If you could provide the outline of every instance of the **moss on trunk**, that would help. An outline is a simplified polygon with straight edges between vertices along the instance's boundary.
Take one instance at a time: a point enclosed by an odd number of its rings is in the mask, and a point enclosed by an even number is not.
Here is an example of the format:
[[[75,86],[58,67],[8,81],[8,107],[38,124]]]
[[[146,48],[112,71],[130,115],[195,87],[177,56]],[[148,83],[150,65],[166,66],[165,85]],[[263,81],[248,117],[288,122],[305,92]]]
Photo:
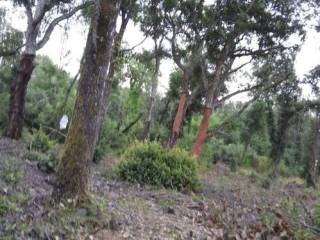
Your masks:
[[[116,20],[119,10],[119,1],[113,0],[100,0],[96,2],[96,10],[95,15],[92,19],[85,50],[84,57],[84,63],[82,66],[75,106],[70,127],[65,143],[63,156],[58,166],[57,176],[53,194],[53,198],[58,201],[70,199],[76,203],[80,203],[88,198],[89,184],[90,168],[103,118],[104,106],[105,108],[107,94],[111,85],[107,79],[113,48],[114,33],[116,26]]]

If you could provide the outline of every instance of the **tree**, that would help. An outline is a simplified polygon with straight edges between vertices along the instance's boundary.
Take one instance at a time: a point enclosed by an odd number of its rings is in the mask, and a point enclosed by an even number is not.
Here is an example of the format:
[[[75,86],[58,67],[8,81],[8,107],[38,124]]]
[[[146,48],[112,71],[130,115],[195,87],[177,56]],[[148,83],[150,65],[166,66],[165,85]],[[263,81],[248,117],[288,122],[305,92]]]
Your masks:
[[[144,140],[148,139],[150,134],[150,129],[154,113],[155,103],[157,91],[158,82],[158,78],[160,66],[161,58],[162,56],[161,51],[163,38],[162,37],[159,41],[156,37],[152,40],[154,40],[154,55],[155,63],[154,70],[151,83],[151,89],[149,97],[149,103],[147,109],[146,117],[144,125],[144,128],[141,139]]]
[[[159,5],[160,0],[141,1],[141,8],[140,23],[141,29],[147,37],[151,37],[154,43],[154,49],[153,51],[155,63],[154,64],[154,71],[151,83],[151,88],[149,96],[149,101],[147,109],[143,132],[141,138],[143,140],[149,139],[150,129],[154,113],[156,95],[157,93],[158,79],[161,60],[163,53],[162,46],[165,34],[163,25],[162,24],[162,19],[164,16],[164,10],[160,4]]]
[[[56,128],[59,124],[61,117],[65,114],[70,117],[74,103],[75,95],[74,79],[71,79],[67,72],[66,72],[53,63],[49,57],[43,56],[37,56],[36,61],[37,65],[32,75],[32,80],[29,84],[28,91],[26,98],[25,125],[30,128],[34,128],[38,129],[42,126],[52,128]]]
[[[72,16],[80,10],[88,6],[88,2],[74,7],[73,0],[38,0],[37,2],[29,0],[14,0],[14,3],[25,8],[27,19],[27,28],[25,33],[24,46],[24,50],[20,57],[18,71],[11,84],[10,99],[10,105],[8,115],[9,120],[5,135],[5,136],[16,139],[20,139],[24,120],[25,99],[27,86],[34,68],[34,61],[37,50],[41,49],[48,41],[55,27],[62,21]],[[56,18],[51,19],[53,12],[61,12],[62,14]],[[41,30],[48,21],[49,22],[44,31],[42,38],[40,38]],[[8,52],[5,54],[13,54]]]
[[[72,199],[77,205],[88,198],[89,165],[92,161],[102,122],[106,100],[110,85],[106,82],[114,48],[114,41],[116,26],[116,22],[120,9],[120,0],[97,0],[95,3],[95,10],[91,22],[84,54],[84,63],[81,69],[77,96],[73,114],[67,137],[65,142],[63,155],[58,166],[56,182],[54,187],[53,196],[56,200]]]
[[[262,101],[258,101],[254,103],[251,107],[246,113],[243,120],[245,125],[241,130],[241,135],[242,141],[244,144],[244,150],[242,154],[242,160],[241,158],[242,162],[244,159],[250,143],[255,134],[256,134],[260,133],[259,138],[259,140],[263,140],[264,136],[263,136],[266,132],[267,125],[266,124],[266,118],[265,114],[266,112],[265,105]]]
[[[229,74],[240,68],[231,69],[235,60],[242,57],[257,58],[264,55],[273,54],[278,51],[282,51],[286,48],[284,42],[294,33],[299,33],[303,36],[302,26],[296,18],[296,10],[298,1],[281,1],[259,1],[250,2],[242,1],[217,1],[206,9],[206,47],[211,65],[212,76],[206,85],[207,86],[204,106],[203,117],[193,149],[193,155],[196,159],[199,157],[206,139],[209,122],[215,103],[220,94],[221,90],[225,85],[225,82]]]
[[[10,82],[16,71],[14,64],[17,60],[16,52],[17,54],[20,50],[20,47],[23,43],[23,33],[11,27],[7,20],[7,13],[4,8],[0,8],[0,100],[1,98],[0,107],[0,127],[1,131],[4,129],[8,121],[7,116],[9,101]]]
[[[165,27],[166,25],[173,35],[169,40],[171,44],[171,52],[172,58],[176,64],[183,73],[181,78],[179,98],[179,102],[172,126],[171,134],[167,145],[171,148],[175,145],[180,133],[187,110],[188,106],[192,103],[195,97],[197,96],[204,77],[203,70],[205,58],[203,51],[204,38],[201,33],[201,22],[203,15],[204,1],[179,1],[175,6],[171,6],[172,11],[166,14],[165,22],[166,21]],[[195,80],[196,84],[192,84],[191,80]],[[180,47],[178,44],[179,40],[180,38]]]

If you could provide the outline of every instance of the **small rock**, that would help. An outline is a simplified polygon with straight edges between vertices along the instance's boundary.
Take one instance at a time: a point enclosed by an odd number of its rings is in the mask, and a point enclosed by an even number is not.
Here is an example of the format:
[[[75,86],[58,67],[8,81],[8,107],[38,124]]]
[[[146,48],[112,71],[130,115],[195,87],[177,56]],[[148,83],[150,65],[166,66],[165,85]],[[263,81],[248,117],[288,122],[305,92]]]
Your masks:
[[[123,238],[128,239],[130,235],[128,232],[126,232],[123,234]]]

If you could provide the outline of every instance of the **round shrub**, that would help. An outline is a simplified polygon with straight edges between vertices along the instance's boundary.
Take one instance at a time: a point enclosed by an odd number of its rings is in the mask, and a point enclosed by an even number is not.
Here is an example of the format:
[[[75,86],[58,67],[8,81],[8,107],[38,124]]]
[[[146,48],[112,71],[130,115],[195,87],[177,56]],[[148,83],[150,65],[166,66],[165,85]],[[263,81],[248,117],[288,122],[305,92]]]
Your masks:
[[[143,184],[149,184],[179,190],[189,191],[196,190],[199,185],[199,182],[196,169],[196,164],[195,160],[191,158],[187,152],[178,148],[175,148],[171,150],[163,148],[159,143],[154,142],[136,143],[129,148],[124,154],[121,161],[119,163],[116,171],[118,176],[123,180],[131,182],[137,182]]]

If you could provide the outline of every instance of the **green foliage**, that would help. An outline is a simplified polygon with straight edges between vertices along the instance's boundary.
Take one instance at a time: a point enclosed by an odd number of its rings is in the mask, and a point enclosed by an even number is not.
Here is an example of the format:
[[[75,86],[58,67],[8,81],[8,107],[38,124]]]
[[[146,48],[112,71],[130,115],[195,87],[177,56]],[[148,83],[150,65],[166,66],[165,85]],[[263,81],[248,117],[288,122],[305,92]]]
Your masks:
[[[313,240],[315,239],[313,234],[308,231],[309,230],[303,229],[297,229],[294,233],[294,239],[297,240]]]
[[[67,73],[54,64],[48,57],[41,56],[36,58],[37,64],[33,72],[28,88],[26,100],[25,126],[28,128],[34,128],[39,129],[42,125],[48,127],[57,128],[60,118],[65,114],[71,117],[72,108],[73,108],[76,91],[75,84]],[[10,84],[16,73],[14,65],[10,62],[4,64],[0,64],[0,130],[3,130],[7,123],[7,118],[9,102],[9,94]]]
[[[61,146],[57,144],[51,148],[45,153],[44,153],[34,150],[27,151],[24,156],[27,160],[34,161],[38,162],[38,167],[42,170],[48,173],[50,173],[54,172],[59,160],[61,156]]]
[[[100,135],[99,141],[95,150],[94,159],[95,162],[98,162],[102,160],[106,155],[106,154],[113,155],[111,154],[116,154],[128,145],[128,136],[126,136],[120,132],[117,128],[117,122],[107,117],[103,124]]]
[[[315,206],[314,211],[314,216],[315,222],[319,227],[320,225],[320,205],[319,203]]]
[[[37,67],[35,68],[28,88],[28,92],[26,100],[26,122],[28,127],[40,128],[42,125],[53,128],[57,127],[61,117],[65,114],[70,117],[74,103],[76,93],[75,84],[67,73],[52,62],[48,57],[42,56],[36,58],[37,63]]]
[[[148,142],[144,143],[136,143],[129,148],[124,154],[121,161],[118,166],[117,173],[120,178],[127,181],[153,185],[180,190],[192,191],[197,189],[199,185],[198,176],[197,178],[196,162],[191,158],[187,152],[178,148],[170,150],[162,148],[160,144],[155,142]]]
[[[22,179],[23,173],[22,175],[21,165],[18,161],[18,160],[14,158],[11,158],[3,162],[1,176],[6,183],[10,185],[16,185]]]
[[[281,161],[278,167],[279,168],[279,172],[280,176],[284,177],[288,177],[291,176],[289,167],[286,165],[284,161]]]
[[[27,131],[23,131],[23,137],[28,146],[28,151],[25,153],[24,157],[29,160],[38,162],[38,167],[42,170],[48,173],[54,172],[59,160],[61,156],[61,145],[54,140],[52,140],[41,128],[38,130],[34,129],[32,133]]]
[[[0,196],[0,216],[4,216],[5,215],[9,212],[15,210],[16,208],[15,204],[11,201],[10,200],[7,196]]]
[[[242,153],[244,148],[243,145],[234,144],[230,144],[228,145],[224,145],[217,151],[214,152],[214,156],[213,157],[215,162],[216,162],[220,161],[229,165],[231,169],[231,170],[235,171],[236,169],[240,164]]]
[[[37,130],[35,128],[32,132],[24,135],[24,139],[28,145],[28,148],[31,150],[39,151],[44,153],[54,146],[55,142],[56,141],[51,140],[47,134],[41,129]]]

